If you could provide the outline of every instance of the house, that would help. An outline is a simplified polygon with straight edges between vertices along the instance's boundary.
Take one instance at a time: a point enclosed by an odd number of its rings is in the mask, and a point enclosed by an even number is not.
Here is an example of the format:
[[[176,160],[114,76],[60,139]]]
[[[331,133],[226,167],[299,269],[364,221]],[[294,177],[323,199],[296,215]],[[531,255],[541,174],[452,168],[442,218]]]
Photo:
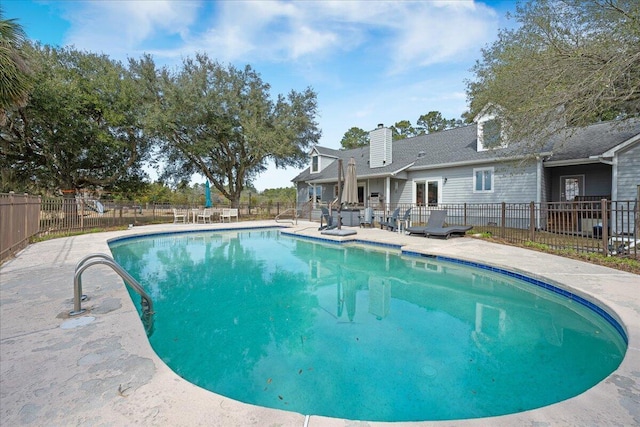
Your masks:
[[[296,184],[298,208],[306,204],[330,204],[338,195],[337,179],[339,158],[346,165],[350,157],[356,160],[359,205],[383,209],[399,205],[434,206],[468,203],[537,203],[571,201],[578,197],[594,200],[605,198],[612,200],[636,200],[640,184],[640,120],[634,119],[623,122],[603,122],[557,135],[542,148],[528,147],[526,143],[510,143],[495,116],[487,114],[478,117],[473,124],[430,134],[394,141],[390,129],[381,125],[370,132],[370,146],[340,151],[315,145],[309,152],[310,166],[292,180]]]

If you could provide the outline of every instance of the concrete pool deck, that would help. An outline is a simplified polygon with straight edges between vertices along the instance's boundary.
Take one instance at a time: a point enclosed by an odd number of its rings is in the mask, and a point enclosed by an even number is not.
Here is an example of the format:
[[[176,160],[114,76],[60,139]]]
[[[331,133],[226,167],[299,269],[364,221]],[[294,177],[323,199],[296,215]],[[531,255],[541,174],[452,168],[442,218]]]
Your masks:
[[[73,276],[76,263],[87,254],[99,252],[110,254],[107,242],[112,238],[153,233],[273,226],[282,226],[272,221],[255,221],[227,224],[171,224],[136,227],[130,230],[81,235],[32,244],[0,267],[0,426],[28,425],[39,426],[96,425],[113,426],[138,425],[178,426],[296,426],[300,427],[335,426],[515,426],[528,425],[543,426],[640,425],[640,276],[582,262],[472,238],[442,240],[411,236],[375,229],[358,229],[357,234],[344,238],[320,235],[317,223],[302,222],[287,228],[290,233],[335,240],[356,239],[403,246],[403,250],[452,257],[514,270],[567,288],[607,309],[626,330],[630,342],[621,366],[602,382],[578,396],[550,406],[507,416],[468,420],[404,423],[363,422],[312,416],[244,404],[202,389],[184,380],[168,368],[152,350],[137,312],[119,276],[105,266],[88,268],[83,275],[83,291],[90,299],[82,304],[89,311],[78,317],[69,318],[68,314],[73,308]]]

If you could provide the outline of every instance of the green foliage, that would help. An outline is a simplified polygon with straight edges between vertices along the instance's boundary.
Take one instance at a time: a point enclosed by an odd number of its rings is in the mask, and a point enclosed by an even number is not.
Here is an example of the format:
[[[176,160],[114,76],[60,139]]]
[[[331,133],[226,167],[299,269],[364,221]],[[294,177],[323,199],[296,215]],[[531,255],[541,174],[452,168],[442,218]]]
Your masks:
[[[459,119],[445,119],[440,112],[436,111],[429,111],[431,112],[421,115],[418,119],[416,128],[413,126],[409,120],[403,120],[396,122],[391,128],[393,140],[399,140],[439,131],[463,125],[463,121]],[[369,145],[369,133],[357,127],[352,127],[346,132],[341,141],[341,145],[343,149],[355,148],[361,146]]]
[[[511,140],[527,140],[540,144],[547,140],[549,135],[569,127],[583,126],[599,121],[640,115],[640,3],[636,0],[537,0],[518,4],[515,16],[518,28],[501,30],[498,40],[482,51],[482,58],[474,66],[475,79],[467,82],[467,93],[471,108],[466,118],[474,117],[485,105],[492,103],[501,107]]]
[[[402,120],[397,122],[392,126],[390,128],[392,132],[392,137],[394,141],[412,137],[417,135],[416,130],[411,124],[411,122],[407,120]]]
[[[201,54],[184,60],[182,68],[174,73],[165,68],[155,75],[150,72],[150,65],[144,61],[133,62],[133,66],[145,77],[148,93],[156,97],[155,106],[148,118],[148,123],[157,136],[166,165],[163,178],[170,180],[187,179],[195,172],[205,176],[216,189],[234,205],[238,204],[243,190],[260,173],[265,171],[269,160],[277,167],[300,166],[307,161],[307,147],[319,140],[320,132],[315,121],[317,110],[316,94],[309,88],[302,92],[291,91],[287,96],[279,95],[275,101],[271,99],[268,84],[262,81],[258,73],[248,66],[241,70],[231,66],[224,66]]]
[[[260,200],[275,201],[279,202],[294,203],[296,199],[296,187],[287,187],[289,188],[265,189],[260,195]]]
[[[369,145],[369,133],[361,128],[356,127],[352,127],[345,133],[341,141],[341,147],[344,149],[351,149],[355,148]]]
[[[47,46],[25,46],[32,61],[34,83],[28,104],[22,108],[9,112],[7,123],[0,128],[0,168],[17,181],[31,182],[33,186],[49,192],[99,187],[109,191],[136,188],[143,179],[142,162],[149,153],[150,143],[144,131],[141,120],[144,107],[136,80],[123,65],[104,56],[78,51],[72,48],[55,48]]]
[[[524,246],[529,248],[536,249],[542,251],[550,250],[549,245],[541,243],[529,241],[524,242]]]
[[[0,9],[0,125],[4,124],[6,119],[7,111],[25,105],[27,101],[28,94],[31,84],[28,58],[22,47],[26,40],[26,35],[21,27],[15,19],[4,19],[2,9]]]
[[[462,124],[461,120],[451,119],[445,119],[439,111],[431,111],[420,116],[417,122],[417,135],[433,133],[458,126]]]

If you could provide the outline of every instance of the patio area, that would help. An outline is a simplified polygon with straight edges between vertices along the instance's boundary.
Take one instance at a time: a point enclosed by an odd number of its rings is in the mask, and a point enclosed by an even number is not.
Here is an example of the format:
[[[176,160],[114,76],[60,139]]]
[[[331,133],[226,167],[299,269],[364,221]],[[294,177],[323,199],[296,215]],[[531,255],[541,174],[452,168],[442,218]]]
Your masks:
[[[151,348],[138,314],[119,276],[107,267],[92,267],[83,274],[83,292],[91,298],[81,305],[89,310],[81,316],[69,318],[68,314],[73,308],[73,276],[76,263],[87,254],[99,252],[110,254],[107,241],[116,237],[172,232],[257,227],[283,227],[272,220],[207,224],[166,224],[137,227],[127,230],[82,235],[50,240],[31,245],[0,267],[0,425],[114,425],[229,426],[270,425],[303,427],[368,425],[382,426],[390,423],[351,421],[277,410],[245,404],[205,390],[184,380],[167,367]],[[406,251],[444,256],[493,265],[547,281],[597,303],[619,321],[627,333],[629,342],[626,356],[618,369],[595,387],[571,399],[535,410],[493,418],[434,422],[392,423],[398,426],[483,426],[544,425],[557,426],[596,425],[640,425],[640,276],[574,260],[466,237],[443,240],[412,236],[373,228],[357,229],[357,234],[346,237],[321,236],[317,222],[300,221],[285,228],[287,233],[330,240],[356,240],[401,246]]]

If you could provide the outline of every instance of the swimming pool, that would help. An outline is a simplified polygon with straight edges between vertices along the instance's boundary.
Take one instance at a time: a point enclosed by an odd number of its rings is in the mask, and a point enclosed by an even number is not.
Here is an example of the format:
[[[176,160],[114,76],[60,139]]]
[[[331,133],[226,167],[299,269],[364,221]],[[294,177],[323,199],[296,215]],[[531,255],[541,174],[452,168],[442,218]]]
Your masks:
[[[298,412],[354,419],[397,421],[470,418],[510,413],[538,407],[574,396],[601,380],[618,366],[627,346],[612,324],[590,309],[568,298],[488,270],[471,269],[458,263],[400,255],[399,250],[331,244],[282,236],[278,231],[195,233],[122,241],[112,244],[113,256],[150,292],[156,307],[156,330],[149,341],[167,364],[188,381],[241,401]]]

